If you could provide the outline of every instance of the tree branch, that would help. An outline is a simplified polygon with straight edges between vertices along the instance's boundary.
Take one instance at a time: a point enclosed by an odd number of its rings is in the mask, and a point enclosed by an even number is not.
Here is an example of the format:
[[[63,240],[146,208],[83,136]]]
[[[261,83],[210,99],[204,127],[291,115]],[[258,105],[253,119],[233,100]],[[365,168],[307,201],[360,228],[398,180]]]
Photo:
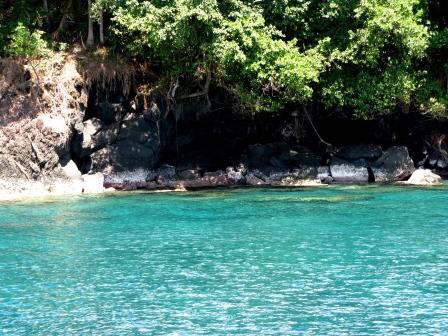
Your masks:
[[[191,94],[181,96],[180,99],[185,99],[198,97],[206,95],[208,95],[211,82],[211,70],[209,66],[207,73],[206,81],[204,87],[204,88],[202,91]]]

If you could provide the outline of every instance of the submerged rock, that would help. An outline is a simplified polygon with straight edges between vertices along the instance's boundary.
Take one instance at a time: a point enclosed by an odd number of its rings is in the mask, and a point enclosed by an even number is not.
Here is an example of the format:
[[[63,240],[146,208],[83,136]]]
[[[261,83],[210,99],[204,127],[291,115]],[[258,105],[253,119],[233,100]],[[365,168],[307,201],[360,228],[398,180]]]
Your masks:
[[[400,181],[405,179],[411,175],[415,170],[414,164],[412,159],[410,158],[409,153],[407,148],[403,146],[399,147],[398,146],[394,146],[385,151],[381,157],[373,163],[372,162],[371,168],[376,182],[389,182]]]
[[[431,170],[427,169],[417,169],[411,176],[408,181],[404,182],[407,184],[418,185],[437,185],[441,184],[441,177],[438,175],[431,172]]]

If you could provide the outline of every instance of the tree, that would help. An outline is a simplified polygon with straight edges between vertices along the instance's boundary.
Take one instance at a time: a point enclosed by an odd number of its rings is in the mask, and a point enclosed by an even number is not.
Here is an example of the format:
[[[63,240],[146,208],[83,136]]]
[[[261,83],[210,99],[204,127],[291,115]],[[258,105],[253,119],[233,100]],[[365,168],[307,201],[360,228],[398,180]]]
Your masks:
[[[17,57],[28,61],[32,68],[38,82],[39,93],[41,89],[40,79],[35,66],[34,60],[47,54],[49,50],[47,43],[41,36],[45,33],[37,29],[32,33],[23,23],[19,22],[10,37],[10,41],[6,48],[6,53],[11,56]]]
[[[115,24],[114,31],[132,55],[156,60],[162,64],[168,78],[193,78],[198,83],[209,80],[209,71],[214,79],[214,84],[226,88],[240,97],[242,102],[258,110],[276,109],[288,101],[303,102],[310,99],[313,91],[311,84],[317,81],[322,64],[321,59],[314,49],[301,53],[296,46],[296,40],[284,41],[280,32],[266,24],[260,9],[246,4],[242,1],[225,1],[207,0],[203,1],[185,0],[176,0],[172,2],[128,0],[112,9],[112,20]],[[192,97],[187,93],[184,97]]]
[[[88,35],[86,43],[87,47],[93,47],[94,43],[93,21],[92,18],[92,4],[91,0],[88,0]]]
[[[104,37],[104,25],[103,12],[101,11],[100,10],[98,22],[99,26],[99,40],[101,45],[104,45],[105,42]]]

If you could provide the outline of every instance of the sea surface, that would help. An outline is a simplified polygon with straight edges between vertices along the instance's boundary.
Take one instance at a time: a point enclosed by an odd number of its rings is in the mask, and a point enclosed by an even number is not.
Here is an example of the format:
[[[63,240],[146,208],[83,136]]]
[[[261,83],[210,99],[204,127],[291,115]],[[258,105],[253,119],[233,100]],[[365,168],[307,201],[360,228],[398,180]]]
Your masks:
[[[228,189],[179,193],[142,193],[61,198],[0,204],[0,335],[358,335],[448,335],[448,187],[428,188],[365,186],[331,186],[322,188],[298,189]]]

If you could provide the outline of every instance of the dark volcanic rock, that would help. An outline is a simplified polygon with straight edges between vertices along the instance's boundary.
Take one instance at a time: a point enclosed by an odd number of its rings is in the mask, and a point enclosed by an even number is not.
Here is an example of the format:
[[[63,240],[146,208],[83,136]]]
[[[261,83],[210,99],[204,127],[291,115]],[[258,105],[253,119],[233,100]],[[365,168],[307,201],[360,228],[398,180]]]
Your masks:
[[[442,156],[443,157],[440,157],[437,161],[436,167],[443,170],[447,168],[448,166],[448,162],[446,158]]]
[[[426,160],[426,162],[427,166],[431,168],[435,168],[440,157],[440,153],[439,152],[435,150],[431,150]]]
[[[247,154],[248,158],[248,162],[251,167],[258,167],[266,165],[268,165],[270,159],[273,155],[274,151],[273,146],[270,144],[264,144],[266,145],[258,144],[253,144],[255,145],[250,145],[248,148]]]
[[[289,148],[287,144],[283,142],[279,142],[277,143],[259,144],[249,145],[247,151],[248,166],[253,168],[271,165],[275,167],[280,168],[285,166],[285,164],[281,158],[285,156],[289,152]]]
[[[381,157],[371,165],[371,168],[376,182],[388,182],[399,181],[403,180],[411,175],[415,171],[414,164],[412,160],[409,155],[408,149],[403,146],[400,147],[394,146],[385,151]]]
[[[382,150],[380,146],[372,144],[361,144],[357,145],[350,145],[344,146],[338,150],[334,155],[338,157],[348,161],[356,161],[362,159],[370,161],[373,161],[379,158],[382,154]]]
[[[365,183],[369,182],[369,174],[368,170],[365,166],[356,164],[355,164],[335,157],[331,159],[330,168],[331,175],[335,183]]]
[[[180,171],[178,174],[180,180],[193,180],[201,177],[200,171],[196,169],[187,169]]]
[[[104,123],[100,119],[96,118],[92,118],[90,119],[78,124],[76,128],[77,132],[71,142],[71,150],[77,159],[90,155],[95,147],[95,143],[94,138],[97,133],[104,127]]]
[[[120,127],[119,123],[115,123],[107,126],[106,126],[98,132],[95,135],[91,136],[92,145],[92,149],[94,150],[103,147],[107,145],[111,145],[115,143],[117,139],[119,133],[119,129]]]
[[[157,178],[156,180],[158,183],[167,187],[171,187],[174,185],[176,178],[176,169],[175,167],[170,165],[165,164],[160,166],[157,170]]]
[[[252,171],[249,171],[246,176],[246,184],[249,185],[253,186],[260,185],[266,185],[267,183],[266,181],[267,177],[263,174],[260,172],[256,170]]]
[[[197,179],[191,180],[182,181],[177,184],[178,187],[191,188],[202,188],[209,187],[230,186],[234,184],[228,180],[226,176],[227,175],[217,175],[213,176],[209,175],[210,176],[205,176]]]
[[[296,150],[289,150],[282,155],[281,158],[284,162],[286,162],[288,166],[297,168],[319,167],[321,161],[319,156],[313,153],[304,147],[301,147]]]
[[[142,144],[130,141],[121,141],[116,144],[107,146],[95,152],[91,156],[91,172],[101,172],[108,173],[112,172],[129,171],[140,169],[149,169],[155,166],[158,160],[158,148],[155,148],[150,145],[146,146]]]
[[[112,123],[118,120],[123,112],[123,108],[121,104],[113,104],[105,100],[100,102],[97,106],[97,117],[107,125]]]
[[[101,144],[106,146],[91,154],[91,159],[92,163],[91,168],[91,172],[103,172],[107,173],[114,172],[130,171],[138,169],[151,169],[159,162],[160,143],[156,123],[146,120],[143,115],[132,114],[127,116],[123,121],[119,131],[115,128],[111,126],[98,133],[94,136],[97,145]]]
[[[331,177],[330,167],[328,166],[319,166],[318,169],[318,173],[317,178],[323,183],[324,183],[328,184],[333,182],[334,180],[332,176]]]
[[[121,124],[120,133],[117,140],[120,141],[129,141],[136,142],[144,144],[157,138],[158,140],[158,131],[156,122],[146,120],[143,115],[129,114],[123,120]]]

